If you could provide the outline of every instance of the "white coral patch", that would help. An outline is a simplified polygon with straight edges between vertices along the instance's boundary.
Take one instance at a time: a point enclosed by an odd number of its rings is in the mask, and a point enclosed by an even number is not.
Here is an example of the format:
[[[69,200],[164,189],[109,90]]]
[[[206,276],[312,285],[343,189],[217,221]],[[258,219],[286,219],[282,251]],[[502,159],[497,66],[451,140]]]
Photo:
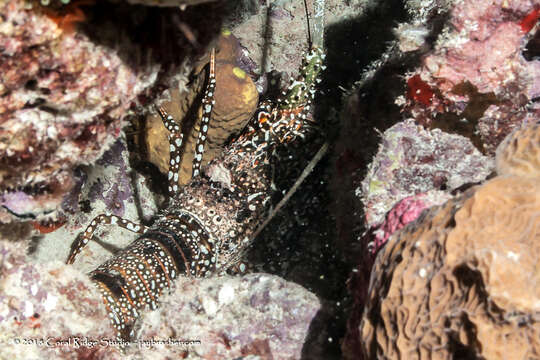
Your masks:
[[[220,290],[218,295],[219,303],[222,304],[227,304],[233,301],[235,297],[235,290],[233,286],[229,284],[225,284]]]
[[[218,305],[215,300],[205,295],[202,299],[202,305],[207,315],[212,316],[216,314],[218,309]]]
[[[27,301],[26,301],[24,306],[23,315],[28,318],[29,317],[31,317],[34,313],[34,306],[31,302]]]

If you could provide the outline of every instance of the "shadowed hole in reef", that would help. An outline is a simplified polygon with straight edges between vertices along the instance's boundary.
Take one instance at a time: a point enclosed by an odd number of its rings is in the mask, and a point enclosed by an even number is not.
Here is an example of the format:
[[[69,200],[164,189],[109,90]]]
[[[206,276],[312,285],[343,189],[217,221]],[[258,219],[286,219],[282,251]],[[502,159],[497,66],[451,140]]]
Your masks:
[[[526,45],[523,49],[522,54],[525,59],[525,60],[530,61],[540,60],[540,31],[538,30],[537,30],[534,36],[528,41]]]
[[[468,314],[464,313],[459,317],[460,329],[459,333],[455,331],[448,329],[447,333],[448,335],[448,344],[447,344],[450,354],[452,354],[452,359],[458,360],[468,360],[485,359],[482,357],[478,357],[477,354],[481,352],[480,345],[477,341],[477,330],[475,325],[468,318]],[[465,334],[465,339],[463,339],[463,334]]]

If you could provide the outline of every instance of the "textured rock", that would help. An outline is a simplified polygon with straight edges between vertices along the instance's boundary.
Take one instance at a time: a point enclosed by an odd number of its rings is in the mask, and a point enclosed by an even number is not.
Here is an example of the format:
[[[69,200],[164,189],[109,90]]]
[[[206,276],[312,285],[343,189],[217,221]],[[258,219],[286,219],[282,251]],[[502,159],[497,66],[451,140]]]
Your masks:
[[[410,103],[407,109],[416,120],[424,125],[462,134],[471,138],[479,150],[492,155],[500,142],[515,128],[532,121],[538,116],[539,110],[537,106],[525,107],[528,101],[539,96],[540,62],[536,57],[527,58],[521,55],[529,48],[535,48],[534,44],[527,44],[527,40],[534,36],[534,19],[527,19],[537,15],[537,4],[531,0],[463,1],[430,1],[428,5],[410,0],[408,6],[414,20],[407,26],[401,25],[397,31],[404,39],[398,45],[405,48],[413,36],[422,32],[427,21],[434,27],[442,27],[432,50],[422,57],[422,66],[408,76],[409,98]],[[441,15],[447,12],[449,16],[446,22]],[[415,30],[408,36],[411,27]]]
[[[382,55],[378,55],[361,77],[342,114],[342,134],[336,146],[336,173],[333,180],[336,197],[335,216],[338,223],[340,245],[357,266],[348,283],[355,301],[343,347],[347,358],[358,358],[362,345],[358,330],[371,269],[371,254],[381,246],[395,228],[392,223],[403,225],[393,215],[404,201],[411,200],[413,204],[418,194],[433,194],[441,201],[484,179],[491,172],[496,148],[513,129],[535,122],[539,115],[539,107],[536,100],[539,89],[539,33],[536,25],[539,17],[538,2],[527,0],[498,1],[409,0],[404,3],[409,17],[399,20],[394,32],[396,38]],[[413,205],[404,212],[408,221],[420,209]],[[381,133],[383,138],[374,159],[376,143]],[[401,128],[405,135],[401,139],[395,132]],[[413,124],[424,127],[410,132]],[[389,138],[391,132],[399,141],[392,142]],[[370,161],[370,166],[366,176],[365,167]],[[408,122],[394,125],[405,118]],[[437,128],[443,132],[434,133]]]
[[[21,242],[17,243],[0,240],[0,344],[0,359],[14,358],[35,359],[51,358],[58,359],[87,358],[91,355],[97,358],[110,359],[119,357],[118,347],[105,345],[99,342],[114,339],[115,334],[109,324],[105,307],[95,285],[83,274],[58,262],[53,262],[42,265],[31,264],[25,254],[27,245]]]
[[[310,324],[320,307],[318,298],[302,287],[272,275],[254,274],[241,277],[216,277],[204,279],[182,278],[170,295],[164,297],[158,310],[147,313],[141,321],[137,341],[130,344],[116,340],[99,292],[85,274],[58,262],[34,265],[25,254],[27,244],[22,242],[16,243],[0,240],[0,324],[0,358],[37,358],[72,359],[76,358],[129,359],[175,357],[189,355],[193,358],[233,358],[250,355],[257,355],[267,359],[299,358]],[[170,341],[194,340],[189,346],[178,342],[166,345],[152,345],[152,341]],[[120,347],[125,347],[125,355],[119,352]]]
[[[129,60],[124,54],[138,51],[135,46],[126,41],[117,49],[97,44],[82,33],[65,31],[50,17],[38,8],[27,9],[23,0],[12,0],[1,2],[0,11],[4,15],[0,21],[0,39],[2,78],[0,86],[0,192],[10,192],[9,199],[1,200],[4,207],[0,212],[0,221],[7,222],[16,217],[39,217],[52,216],[64,195],[74,184],[71,178],[71,171],[77,164],[86,164],[94,162],[119,134],[125,112],[138,94],[154,82],[159,67],[151,65],[141,67],[133,57]]]
[[[537,265],[540,254],[540,179],[538,175],[538,154],[540,126],[534,125],[516,133],[502,144],[499,150],[498,169],[501,175],[467,191],[461,196],[439,207],[432,208],[418,220],[394,235],[377,257],[370,285],[368,301],[360,329],[367,357],[437,359],[470,357],[492,359],[512,358],[517,359],[536,358],[540,349],[538,340],[540,333],[540,291]]]
[[[173,7],[193,5],[217,0],[127,0],[128,3],[137,4],[141,4],[149,6],[154,6]],[[76,0],[72,1],[68,0],[39,0],[41,5],[50,7],[55,8],[61,7],[75,3],[80,2],[86,2],[88,3],[96,0]]]
[[[217,41],[216,58],[216,79],[215,104],[212,112],[203,162],[205,165],[222,151],[222,147],[230,137],[240,132],[245,126],[253,114],[258,103],[258,92],[251,78],[241,69],[237,65],[240,48],[237,40],[229,31],[224,31]],[[183,127],[186,141],[184,149],[184,155],[181,162],[180,184],[186,184],[191,178],[193,156],[203,107],[196,107],[193,111],[193,102],[199,99],[199,94],[204,92],[204,85],[206,77],[206,72],[202,71],[192,86],[184,91],[180,91],[177,84],[168,90],[166,95],[170,96],[170,101],[164,101],[162,105],[176,120]],[[164,175],[168,172],[169,157],[168,132],[165,128],[159,115],[152,113],[147,117],[145,143],[148,155],[148,160],[156,165]]]
[[[144,356],[159,354],[161,358],[170,357],[175,358],[188,353],[192,356],[203,359],[234,358],[250,355],[257,355],[264,359],[289,359],[300,358],[302,347],[312,320],[321,306],[315,296],[300,286],[283,280],[278,277],[265,274],[252,274],[241,277],[221,277],[206,279],[189,279],[181,280],[172,294],[163,299],[163,307],[144,316],[138,335],[140,339],[163,338],[179,338],[190,340],[200,340],[202,344],[189,347],[189,351],[181,347],[156,347],[156,349],[140,351]]]
[[[137,4],[141,4],[151,6],[160,6],[171,7],[186,6],[195,5],[212,1],[218,1],[216,0],[126,0],[130,3]]]
[[[441,190],[450,191],[459,187],[464,184],[477,182],[482,180],[492,171],[493,163],[488,157],[482,155],[472,144],[469,139],[459,135],[445,133],[438,129],[426,130],[410,119],[393,126],[384,133],[378,152],[369,166],[368,172],[362,183],[361,192],[357,190],[362,197],[364,205],[367,226],[370,227],[381,224],[386,213],[399,201],[409,196],[435,190]],[[448,199],[443,191],[431,193],[440,196],[443,201]]]

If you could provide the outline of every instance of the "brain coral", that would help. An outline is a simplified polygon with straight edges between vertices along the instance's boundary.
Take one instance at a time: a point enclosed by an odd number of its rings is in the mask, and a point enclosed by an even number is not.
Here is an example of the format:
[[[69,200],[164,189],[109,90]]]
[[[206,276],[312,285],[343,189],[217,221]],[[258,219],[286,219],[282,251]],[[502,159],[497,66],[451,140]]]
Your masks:
[[[540,126],[534,125],[510,135],[497,151],[497,163],[500,175],[480,186],[473,188],[442,206],[433,208],[392,237],[376,259],[367,302],[360,329],[368,358],[384,357],[389,358],[441,359],[460,358],[513,359],[538,358],[540,350],[540,271],[537,264],[540,260],[540,217],[539,146]]]
[[[540,124],[538,123],[520,130],[513,133],[504,140],[498,148],[496,154],[496,165],[498,174],[510,174],[527,177],[540,177]]]

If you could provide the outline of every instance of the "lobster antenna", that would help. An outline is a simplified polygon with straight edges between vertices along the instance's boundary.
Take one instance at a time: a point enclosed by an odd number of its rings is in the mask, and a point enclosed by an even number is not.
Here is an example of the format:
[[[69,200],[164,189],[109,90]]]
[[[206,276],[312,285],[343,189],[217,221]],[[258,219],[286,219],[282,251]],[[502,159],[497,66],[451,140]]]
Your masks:
[[[307,0],[303,0],[306,14],[307,25],[308,39],[308,44],[311,49],[312,43],[311,34],[311,30],[309,17],[309,13],[307,4]]]
[[[299,178],[295,182],[286,194],[279,202],[269,215],[265,220],[256,230],[250,237],[251,240],[255,239],[265,227],[266,227],[279,211],[288,201],[307,177],[322,158],[326,153],[329,146],[329,142],[325,142],[318,151],[303,171]]]

